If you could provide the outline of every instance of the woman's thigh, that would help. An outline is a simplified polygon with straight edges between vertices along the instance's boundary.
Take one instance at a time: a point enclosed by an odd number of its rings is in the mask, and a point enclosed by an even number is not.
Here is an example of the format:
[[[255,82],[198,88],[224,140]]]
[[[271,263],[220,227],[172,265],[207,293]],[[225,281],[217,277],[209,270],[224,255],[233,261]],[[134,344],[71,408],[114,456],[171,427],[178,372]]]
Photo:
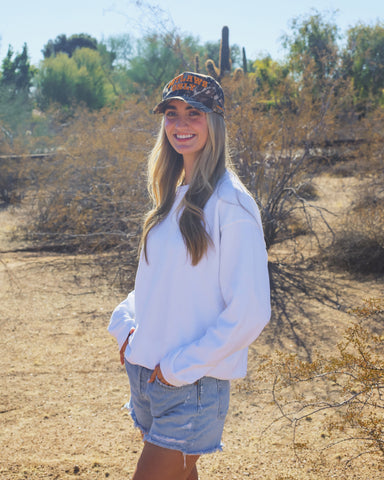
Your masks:
[[[133,478],[133,480],[187,480],[195,475],[189,476],[195,472],[195,465],[200,455],[185,455],[179,451],[169,449],[146,442],[138,462]]]

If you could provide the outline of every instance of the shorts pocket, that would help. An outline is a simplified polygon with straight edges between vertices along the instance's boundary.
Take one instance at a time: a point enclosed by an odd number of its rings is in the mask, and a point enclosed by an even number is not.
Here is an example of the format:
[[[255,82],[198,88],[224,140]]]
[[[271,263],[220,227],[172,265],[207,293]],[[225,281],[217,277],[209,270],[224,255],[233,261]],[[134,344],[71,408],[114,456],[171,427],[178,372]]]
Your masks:
[[[178,386],[168,385],[164,383],[156,376],[155,379],[155,383],[166,389],[173,390],[179,389],[183,387]]]
[[[188,406],[192,397],[191,387],[189,385],[185,386],[170,386],[163,384],[157,377],[154,382],[147,384],[146,394],[148,395],[151,405],[151,412],[154,417],[162,416],[179,410],[184,411]]]

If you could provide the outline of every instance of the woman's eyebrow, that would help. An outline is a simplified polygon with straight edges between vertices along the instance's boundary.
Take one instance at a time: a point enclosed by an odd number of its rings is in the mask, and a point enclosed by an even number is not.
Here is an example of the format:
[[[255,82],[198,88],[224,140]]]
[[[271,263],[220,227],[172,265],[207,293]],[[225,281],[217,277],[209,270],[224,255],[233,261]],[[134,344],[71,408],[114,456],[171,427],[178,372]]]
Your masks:
[[[164,114],[165,113],[170,110],[175,111],[177,111],[177,107],[173,105],[167,105],[164,110]],[[186,105],[185,110],[190,111],[188,110],[193,110],[200,111],[197,108],[187,104],[187,107]]]

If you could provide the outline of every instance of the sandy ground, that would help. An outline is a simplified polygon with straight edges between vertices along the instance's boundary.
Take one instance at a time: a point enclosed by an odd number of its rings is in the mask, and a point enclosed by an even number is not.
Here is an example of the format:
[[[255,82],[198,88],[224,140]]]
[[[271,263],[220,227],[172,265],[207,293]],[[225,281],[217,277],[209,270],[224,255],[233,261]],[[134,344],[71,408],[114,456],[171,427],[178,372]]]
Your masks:
[[[14,228],[23,220],[19,210],[0,210],[0,423],[0,478],[5,480],[28,479],[130,479],[141,448],[141,441],[127,413],[121,407],[129,400],[129,389],[126,375],[119,363],[117,346],[106,330],[111,310],[126,296],[115,280],[117,272],[103,270],[97,257],[48,254],[15,251],[22,245],[11,239]],[[312,418],[298,433],[295,452],[293,445],[292,429],[285,421],[273,422],[279,415],[271,397],[272,378],[259,381],[255,374],[262,353],[270,356],[279,343],[288,351],[297,351],[291,329],[283,327],[277,330],[274,320],[250,349],[249,376],[244,380],[233,382],[231,389],[231,404],[223,438],[225,446],[223,452],[203,457],[199,461],[200,479],[315,480],[333,478],[339,479],[376,480],[384,478],[384,465],[370,455],[358,458],[347,467],[346,461],[354,451],[354,446],[347,443],[328,449],[329,440],[321,424],[321,415]],[[344,308],[336,309],[311,301],[307,306],[312,315],[310,319],[297,314],[293,320],[310,350],[326,351],[332,349],[350,319]],[[383,284],[373,278],[360,283],[346,276],[329,274],[329,282],[339,282],[340,303],[344,306],[359,305],[365,297],[382,294]],[[333,211],[340,211],[352,198],[351,179],[319,178],[318,185],[322,200]],[[125,290],[132,288],[133,271]]]

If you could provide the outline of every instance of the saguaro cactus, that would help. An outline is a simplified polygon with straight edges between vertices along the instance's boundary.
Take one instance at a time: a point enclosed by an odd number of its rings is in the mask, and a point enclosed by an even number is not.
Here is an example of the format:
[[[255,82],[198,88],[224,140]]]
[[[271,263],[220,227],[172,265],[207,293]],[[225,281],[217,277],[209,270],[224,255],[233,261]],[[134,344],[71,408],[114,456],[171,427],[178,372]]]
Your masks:
[[[195,56],[195,71],[196,73],[200,73],[200,63],[199,56],[197,53]]]
[[[220,55],[219,59],[220,71],[221,76],[223,76],[227,73],[230,73],[231,69],[230,49],[229,44],[229,29],[226,25],[222,29],[222,36],[220,48]]]
[[[229,29],[226,25],[222,29],[222,35],[220,47],[219,64],[219,68],[217,67],[212,59],[208,59],[205,64],[206,69],[210,75],[214,77],[216,80],[220,81],[225,75],[230,73],[231,69],[231,64],[229,42]]]
[[[240,81],[246,74],[247,76],[247,62],[245,49],[243,46],[242,52],[242,56],[243,68],[239,67],[237,68],[236,69],[233,74],[233,78],[237,81]]]
[[[245,48],[243,46],[242,51],[242,58],[243,68],[243,72],[246,76],[248,70],[248,66],[247,61]]]

